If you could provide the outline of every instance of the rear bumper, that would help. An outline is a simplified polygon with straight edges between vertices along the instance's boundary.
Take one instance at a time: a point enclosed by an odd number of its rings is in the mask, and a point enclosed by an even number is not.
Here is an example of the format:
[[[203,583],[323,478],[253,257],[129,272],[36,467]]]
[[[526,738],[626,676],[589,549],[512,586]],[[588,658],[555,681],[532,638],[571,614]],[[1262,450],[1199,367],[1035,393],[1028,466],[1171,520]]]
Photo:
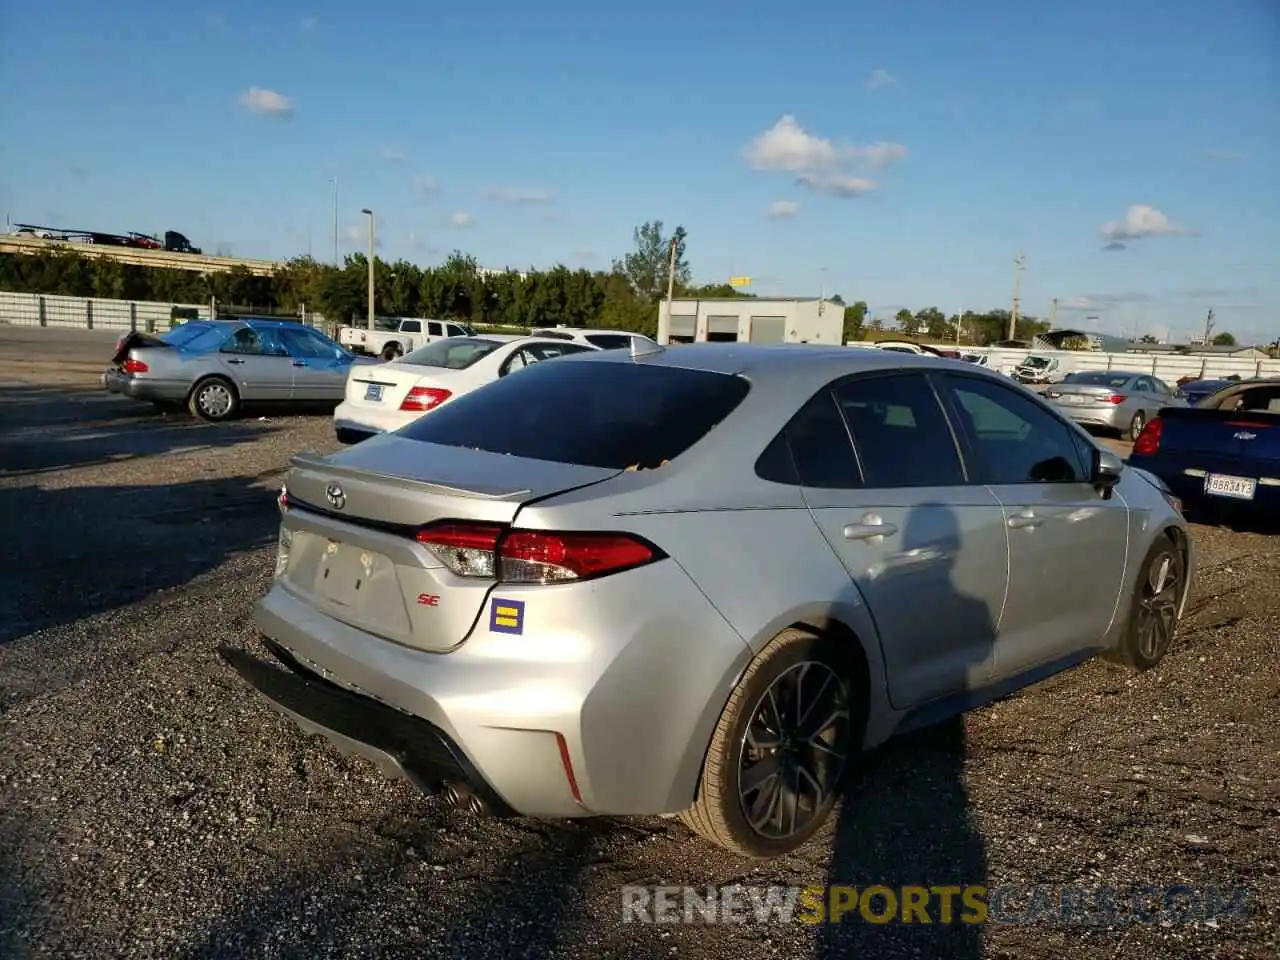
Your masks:
[[[334,417],[335,429],[364,433],[366,437],[381,433],[393,431],[408,424],[423,414],[417,413],[405,413],[395,409],[373,409],[363,406],[358,406],[345,399],[335,410]]]
[[[344,444],[355,444],[381,434],[385,431],[347,420],[339,419],[335,417],[334,426],[337,440]]]
[[[1241,515],[1264,517],[1280,517],[1280,475],[1260,475],[1257,466],[1222,457],[1147,457],[1131,454],[1128,461],[1131,466],[1143,469],[1159,477],[1189,509],[1226,516]],[[1209,494],[1204,491],[1207,474],[1215,474],[1255,479],[1257,483],[1254,499],[1246,500]],[[1280,474],[1280,469],[1268,473]]]
[[[188,388],[186,384],[149,380],[127,375],[114,368],[110,368],[102,374],[102,386],[110,393],[126,396],[133,399],[145,401],[180,401],[185,400]]]
[[[1080,407],[1064,404],[1055,404],[1055,408],[1070,419],[1083,426],[1090,426],[1120,431],[1126,431],[1129,427],[1133,416],[1121,408],[1113,406],[1101,407]]]
[[[278,581],[254,609],[255,626],[293,660],[338,687],[426,723],[455,747],[471,782],[485,782],[503,805],[523,816],[649,815],[676,812],[692,804],[707,745],[736,679],[750,660],[751,650],[672,560],[587,584],[504,589],[504,596],[526,604],[521,635],[494,631],[482,617],[464,643],[448,652],[431,652],[388,641],[326,615]],[[337,732],[395,760],[394,750]],[[335,722],[313,715],[308,723],[324,732]]]
[[[267,642],[285,669],[232,647],[219,647],[219,655],[276,708],[309,733],[320,735],[348,753],[354,753],[374,762],[386,776],[404,778],[429,794],[445,787],[463,785],[493,813],[508,817],[514,813],[482,777],[450,737],[434,725],[364,696],[342,689],[309,670],[278,645]]]

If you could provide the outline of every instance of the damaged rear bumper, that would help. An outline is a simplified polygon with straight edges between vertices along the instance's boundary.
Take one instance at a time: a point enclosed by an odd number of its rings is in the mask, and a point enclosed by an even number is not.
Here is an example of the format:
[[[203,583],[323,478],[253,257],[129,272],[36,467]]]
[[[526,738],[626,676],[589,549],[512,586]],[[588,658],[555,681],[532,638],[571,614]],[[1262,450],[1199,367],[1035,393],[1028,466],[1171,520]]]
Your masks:
[[[306,668],[279,645],[263,639],[285,669],[234,647],[221,646],[217,653],[276,708],[306,732],[324,737],[345,753],[358,755],[373,762],[385,776],[405,779],[427,793],[446,792],[457,802],[465,796],[476,799],[484,811],[503,818],[517,815],[478,772],[452,738],[431,723],[331,683]]]

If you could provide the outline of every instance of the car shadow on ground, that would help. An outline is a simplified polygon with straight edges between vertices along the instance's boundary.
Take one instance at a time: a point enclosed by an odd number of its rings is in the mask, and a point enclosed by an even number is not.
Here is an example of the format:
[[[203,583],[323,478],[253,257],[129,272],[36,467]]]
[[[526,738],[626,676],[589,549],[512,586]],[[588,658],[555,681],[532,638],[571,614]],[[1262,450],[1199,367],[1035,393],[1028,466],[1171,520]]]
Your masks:
[[[156,592],[177,587],[217,567],[232,554],[269,544],[278,533],[278,506],[265,478],[232,477],[157,485],[45,488],[30,486],[0,486],[0,526],[5,532],[5,549],[0,555],[0,645],[25,635],[141,600]]]
[[[956,718],[897,739],[866,757],[850,773],[835,824],[793,855],[774,862],[749,861],[703,845],[671,820],[558,822],[513,821],[505,831],[512,845],[485,857],[482,880],[467,876],[466,863],[444,863],[435,876],[420,869],[448,829],[430,821],[415,822],[412,801],[388,816],[402,823],[395,843],[373,842],[368,822],[356,825],[360,841],[336,831],[331,845],[317,839],[325,859],[260,881],[184,955],[197,958],[267,955],[307,958],[370,950],[380,956],[501,957],[549,957],[590,946],[598,955],[654,959],[674,955],[753,956],[770,933],[752,922],[678,927],[660,923],[623,923],[623,883],[692,885],[702,893],[708,883],[795,884],[844,888],[850,908],[839,923],[825,922],[797,936],[809,944],[794,953],[820,960],[935,956],[971,960],[983,956],[983,934],[959,890],[988,883],[985,841],[973,820],[965,777],[964,720]],[[928,504],[906,520],[902,546],[913,561],[894,573],[903,593],[925,588],[957,618],[941,629],[990,628],[994,618],[984,602],[963,596],[939,597],[935,591],[951,589],[952,565],[960,544],[959,525],[947,507]],[[684,877],[653,876],[642,843],[619,842],[637,826],[650,839],[700,847]],[[927,923],[917,914],[903,921],[902,887],[930,889]],[[974,662],[954,662],[951,681],[963,690],[991,650],[973,644]],[[955,888],[949,917],[941,908],[936,888]],[[591,869],[601,858],[612,865],[601,875]]]

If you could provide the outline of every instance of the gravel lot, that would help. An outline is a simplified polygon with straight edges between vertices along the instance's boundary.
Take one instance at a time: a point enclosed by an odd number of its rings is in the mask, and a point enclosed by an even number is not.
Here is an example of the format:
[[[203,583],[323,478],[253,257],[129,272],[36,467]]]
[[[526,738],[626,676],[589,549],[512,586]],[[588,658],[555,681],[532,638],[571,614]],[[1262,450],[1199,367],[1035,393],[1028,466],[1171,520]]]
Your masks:
[[[871,758],[839,822],[799,854],[762,867],[716,852],[667,819],[570,824],[490,821],[456,813],[299,734],[245,687],[213,653],[223,641],[258,650],[249,609],[269,583],[276,521],[273,497],[290,453],[334,448],[328,416],[285,415],[210,427],[99,394],[94,384],[115,336],[0,328],[0,806],[0,957],[590,957],[648,958],[1057,957],[1276,957],[1280,945],[1280,550],[1275,537],[1196,527],[1201,570],[1176,649],[1160,668],[1142,677],[1092,663],[939,729],[898,741]],[[926,884],[1243,885],[1250,893],[1252,917],[1209,925],[988,925],[984,927],[846,924],[820,929],[799,925],[650,926],[618,923],[623,884],[733,884]]]

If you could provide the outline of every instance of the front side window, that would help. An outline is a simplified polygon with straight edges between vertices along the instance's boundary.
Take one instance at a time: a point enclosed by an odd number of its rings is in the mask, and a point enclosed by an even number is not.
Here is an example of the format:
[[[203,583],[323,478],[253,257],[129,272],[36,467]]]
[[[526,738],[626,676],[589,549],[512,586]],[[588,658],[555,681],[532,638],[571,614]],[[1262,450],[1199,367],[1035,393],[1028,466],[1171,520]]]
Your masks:
[[[962,429],[981,460],[986,482],[996,484],[1085,482],[1090,466],[1085,462],[1083,449],[1073,438],[1068,426],[1024,392],[982,378],[947,375]]]

